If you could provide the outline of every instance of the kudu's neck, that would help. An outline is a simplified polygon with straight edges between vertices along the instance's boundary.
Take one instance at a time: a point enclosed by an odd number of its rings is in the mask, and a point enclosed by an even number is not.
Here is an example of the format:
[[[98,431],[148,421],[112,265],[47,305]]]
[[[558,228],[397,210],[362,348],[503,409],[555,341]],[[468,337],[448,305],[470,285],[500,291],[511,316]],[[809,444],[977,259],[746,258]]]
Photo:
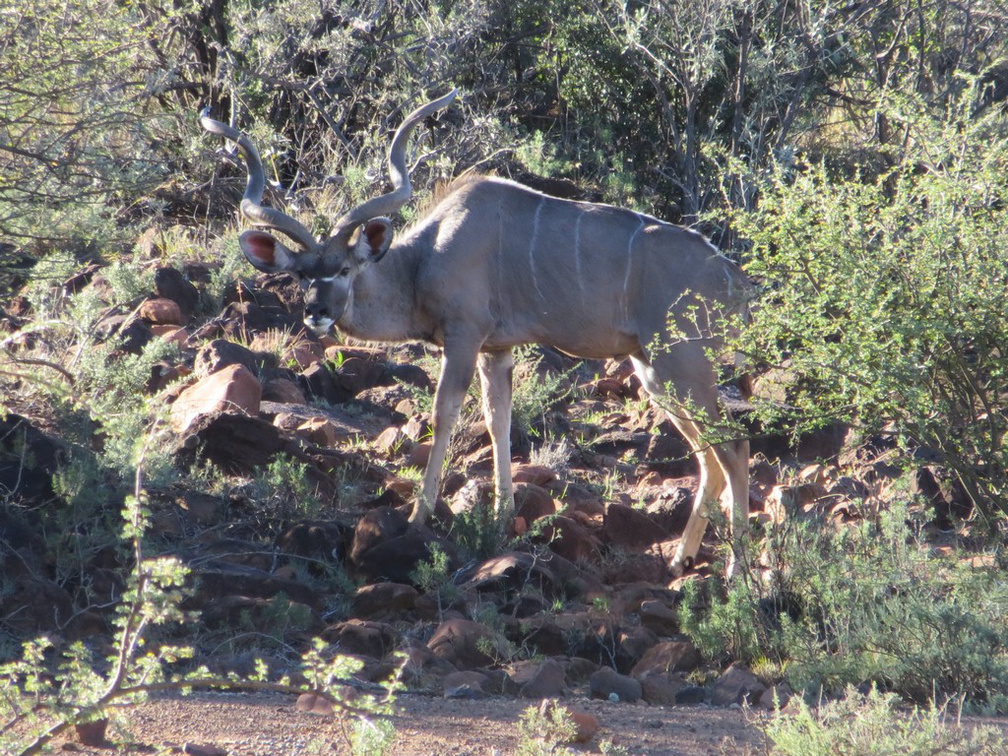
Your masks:
[[[418,309],[416,305],[415,283],[424,247],[415,235],[394,243],[380,261],[367,267],[354,281],[352,306],[338,324],[339,329],[352,336],[363,340],[393,342],[423,339],[427,336],[425,324],[418,322]]]

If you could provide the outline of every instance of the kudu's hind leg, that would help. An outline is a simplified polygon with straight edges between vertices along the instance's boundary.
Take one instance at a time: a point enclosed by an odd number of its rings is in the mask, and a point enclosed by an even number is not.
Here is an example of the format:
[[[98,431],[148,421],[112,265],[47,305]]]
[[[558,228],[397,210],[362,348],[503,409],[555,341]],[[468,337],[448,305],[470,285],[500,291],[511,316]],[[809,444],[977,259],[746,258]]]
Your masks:
[[[512,408],[512,377],[514,365],[512,351],[506,350],[480,353],[477,363],[481,380],[483,408],[484,415],[492,443],[495,477],[495,492],[498,515],[510,519],[514,512],[514,502],[511,472],[511,447],[510,443]]]
[[[701,421],[715,422],[721,417],[713,368],[698,344],[682,343],[658,357],[653,365],[642,354],[631,358],[638,376],[649,395],[663,408],[673,424],[686,440],[697,457],[700,473],[698,487],[689,518],[670,567],[674,574],[679,575],[695,560],[709,521],[710,508],[719,502],[730,524],[734,542],[746,530],[748,518],[748,441],[733,441],[712,445],[704,436],[704,427]],[[733,571],[735,546],[728,573]],[[675,396],[668,395],[667,385],[674,389]]]

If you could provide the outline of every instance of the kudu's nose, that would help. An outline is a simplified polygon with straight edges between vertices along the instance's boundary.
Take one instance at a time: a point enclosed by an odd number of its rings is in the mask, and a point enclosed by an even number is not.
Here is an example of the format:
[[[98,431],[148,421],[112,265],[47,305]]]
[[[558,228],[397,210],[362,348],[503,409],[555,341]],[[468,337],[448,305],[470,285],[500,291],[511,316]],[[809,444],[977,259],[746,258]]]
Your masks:
[[[310,320],[315,321],[327,319],[330,317],[328,309],[325,303],[317,300],[305,301],[304,312],[304,317],[306,321]]]

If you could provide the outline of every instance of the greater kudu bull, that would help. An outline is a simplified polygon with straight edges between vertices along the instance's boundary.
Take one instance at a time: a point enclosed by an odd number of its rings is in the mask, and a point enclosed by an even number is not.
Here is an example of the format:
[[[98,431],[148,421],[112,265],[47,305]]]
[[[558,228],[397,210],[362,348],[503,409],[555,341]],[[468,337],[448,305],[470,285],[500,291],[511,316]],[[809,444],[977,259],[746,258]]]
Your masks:
[[[393,242],[392,216],[412,196],[406,160],[407,139],[418,123],[453,100],[455,91],[413,111],[396,131],[387,160],[394,190],[353,208],[336,222],[332,236],[320,241],[292,216],[261,204],[265,176],[257,150],[244,134],[201,113],[204,129],[236,142],[247,164],[248,182],[240,210],[253,225],[282,232],[301,249],[295,251],[265,231],[251,230],[240,235],[240,247],[253,266],[267,272],[286,271],[299,278],[304,289],[304,323],[320,335],[334,327],[357,338],[378,341],[424,340],[443,348],[443,365],[434,400],[432,450],[411,520],[425,521],[436,499],[449,440],[475,369],[480,371],[485,419],[492,439],[497,502],[502,514],[510,516],[514,509],[510,462],[512,347],[528,343],[546,344],[571,355],[588,358],[629,357],[645,389],[663,408],[699,458],[700,480],[692,511],[671,567],[678,574],[694,559],[707,525],[707,508],[720,500],[736,533],[746,525],[748,509],[748,441],[708,442],[704,428],[721,417],[714,368],[707,351],[719,343],[710,326],[727,312],[744,307],[750,287],[743,273],[699,234],[633,211],[606,205],[557,199],[500,177],[473,177],[457,182],[431,211]]]

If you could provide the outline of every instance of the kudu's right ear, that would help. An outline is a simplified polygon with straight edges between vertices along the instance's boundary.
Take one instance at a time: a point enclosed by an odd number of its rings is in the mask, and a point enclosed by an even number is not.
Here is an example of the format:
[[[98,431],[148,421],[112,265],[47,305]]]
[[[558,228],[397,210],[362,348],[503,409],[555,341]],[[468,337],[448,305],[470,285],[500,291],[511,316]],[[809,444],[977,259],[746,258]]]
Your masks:
[[[392,222],[389,218],[380,217],[368,220],[360,227],[357,239],[353,246],[353,255],[358,264],[374,263],[379,261],[389,249],[393,236]]]
[[[242,233],[239,237],[239,242],[242,252],[251,264],[258,269],[265,272],[271,272],[289,271],[294,267],[296,256],[291,250],[269,233],[256,230],[252,230]]]

